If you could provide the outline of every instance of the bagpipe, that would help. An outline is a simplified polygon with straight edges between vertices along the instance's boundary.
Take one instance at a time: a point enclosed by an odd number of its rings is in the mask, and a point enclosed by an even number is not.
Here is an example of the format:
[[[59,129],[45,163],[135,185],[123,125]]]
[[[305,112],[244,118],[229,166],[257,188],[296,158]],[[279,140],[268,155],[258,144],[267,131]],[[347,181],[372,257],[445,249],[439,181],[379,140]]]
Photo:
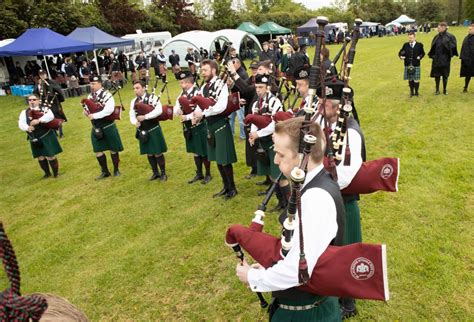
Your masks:
[[[217,80],[209,87],[209,96],[207,97],[202,96],[198,95],[192,97],[190,103],[195,106],[199,106],[200,109],[204,111],[210,107],[215,105],[221,93],[229,78],[229,72],[225,63],[230,49],[232,44],[231,42],[227,42],[223,45],[227,47],[219,66],[220,70]],[[229,93],[226,109],[219,115],[226,117],[236,111],[240,109],[240,92]]]
[[[161,104],[160,99],[165,90],[167,90],[167,86],[168,82],[165,82],[163,86],[158,95],[156,95],[156,89],[159,77],[156,76],[155,84],[149,97],[147,103],[143,102],[139,102],[135,104],[135,110],[137,115],[144,115],[149,113],[156,108],[157,104]],[[173,120],[173,106],[169,104],[165,105],[162,105],[162,113],[155,120],[159,121]],[[168,96],[168,102],[169,100],[169,94]]]
[[[351,39],[346,39],[342,48],[345,51],[346,46],[350,41],[351,45],[349,51],[343,55],[343,59],[340,77],[344,82],[342,102],[338,111],[338,115],[335,130],[329,138],[329,152],[327,158],[325,158],[325,165],[330,172],[337,178],[337,174],[333,166],[343,161],[345,166],[350,166],[351,154],[349,145],[348,128],[348,122],[350,114],[354,112],[353,105],[353,95],[352,90],[349,86],[350,75],[354,62],[356,51],[356,47],[360,33],[360,27],[362,20],[356,19]],[[341,190],[341,194],[366,194],[381,191],[394,192],[398,191],[399,163],[399,158],[382,158],[380,159],[364,162],[351,182],[345,189]],[[345,144],[345,156],[341,155]],[[325,95],[324,90],[321,95]],[[334,63],[338,61],[335,58]]]
[[[44,111],[50,110],[52,106],[54,100],[56,96],[56,94],[48,101],[46,97],[46,99],[41,101],[40,110],[28,109],[27,111],[27,115],[26,115],[29,120],[38,119],[40,119],[45,113]],[[40,124],[46,128],[47,128],[55,130],[59,129],[59,128],[65,120],[63,119],[58,118],[54,118],[53,120],[47,123],[42,123]]]
[[[95,100],[89,99],[90,98],[85,99],[81,99],[81,103],[87,115],[96,113],[102,111],[106,103],[117,93],[118,93],[121,87],[112,82],[113,90],[105,94],[104,97],[99,97]],[[109,115],[104,118],[106,120],[113,121],[121,119],[121,113],[124,109],[122,102],[120,106],[115,106],[113,112]]]
[[[303,228],[304,218],[301,205],[302,185],[306,177],[307,167],[312,148],[317,142],[317,138],[310,133],[309,125],[313,122],[315,111],[311,103],[304,110],[305,114],[300,130],[300,139],[298,151],[300,160],[299,165],[292,170],[290,175],[291,193],[289,200],[286,217],[280,239],[263,232],[266,203],[270,200],[268,194],[255,213],[255,217],[248,228],[241,225],[232,225],[227,231],[225,239],[226,244],[232,248],[239,259],[243,262],[244,255],[242,249],[248,252],[250,256],[265,268],[271,267],[286,256],[293,246],[293,236],[297,223],[299,232],[298,288],[304,291],[323,296],[351,297],[360,299],[389,300],[386,249],[384,245],[374,245],[359,243],[346,246],[329,246],[318,259],[311,276],[309,276],[307,263],[305,258]],[[310,76],[310,92],[315,91],[321,65],[319,57],[321,46],[321,40],[324,36],[324,27],[328,22],[327,18],[318,16],[317,21],[319,27],[316,36],[316,56],[312,68],[317,71]],[[296,213],[300,219],[296,222]]]
[[[269,100],[273,97],[270,92],[267,92],[262,100],[263,106],[259,107],[258,102],[256,109],[246,116],[244,120],[244,124],[248,125],[253,124],[259,129],[263,129],[273,122],[272,112],[277,99],[277,95],[269,107]],[[281,113],[280,111],[275,113]]]

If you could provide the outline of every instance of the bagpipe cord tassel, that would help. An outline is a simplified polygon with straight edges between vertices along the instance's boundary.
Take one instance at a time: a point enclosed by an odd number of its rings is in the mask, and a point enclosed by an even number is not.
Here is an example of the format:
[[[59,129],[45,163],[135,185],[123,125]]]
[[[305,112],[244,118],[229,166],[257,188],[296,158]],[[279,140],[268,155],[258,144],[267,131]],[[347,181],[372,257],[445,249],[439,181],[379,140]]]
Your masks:
[[[304,252],[304,248],[303,229],[302,221],[301,198],[301,192],[298,188],[296,195],[297,193],[297,208],[299,216],[299,230],[300,252],[299,266],[298,275],[298,282],[301,284],[306,284],[309,280],[308,266],[307,263]]]
[[[0,256],[8,278],[10,282],[10,287],[0,293],[0,321],[29,321],[30,319],[34,321],[39,321],[43,313],[47,308],[47,303],[45,299],[37,296],[21,296],[20,291],[20,273],[14,250],[6,234],[2,223],[0,221]]]

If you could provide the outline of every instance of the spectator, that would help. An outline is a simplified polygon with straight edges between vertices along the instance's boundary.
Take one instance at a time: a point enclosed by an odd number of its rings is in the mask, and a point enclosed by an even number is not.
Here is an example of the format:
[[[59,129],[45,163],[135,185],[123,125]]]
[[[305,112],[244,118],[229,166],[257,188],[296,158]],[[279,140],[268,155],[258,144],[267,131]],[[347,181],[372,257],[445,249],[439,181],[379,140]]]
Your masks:
[[[79,68],[80,84],[87,84],[89,83],[89,79],[90,73],[91,73],[90,68],[87,62],[87,60],[85,60],[82,62],[82,66]]]
[[[176,75],[180,70],[180,64],[179,66],[180,60],[179,54],[178,56],[175,51],[176,50],[171,50],[171,54],[169,56],[169,62],[172,68],[172,72]]]

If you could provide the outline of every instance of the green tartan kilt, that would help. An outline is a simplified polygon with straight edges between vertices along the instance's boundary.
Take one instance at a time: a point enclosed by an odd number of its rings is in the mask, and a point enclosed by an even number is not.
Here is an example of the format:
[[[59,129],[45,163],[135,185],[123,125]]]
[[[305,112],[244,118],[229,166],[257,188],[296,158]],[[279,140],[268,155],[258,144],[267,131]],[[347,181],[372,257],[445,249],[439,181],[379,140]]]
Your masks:
[[[119,133],[115,123],[111,123],[103,128],[104,137],[99,140],[95,137],[93,133],[93,129],[91,129],[91,140],[94,152],[101,152],[109,150],[111,151],[118,152],[123,151],[123,147]]]
[[[144,143],[140,141],[139,142],[140,154],[161,154],[167,152],[167,147],[165,139],[160,125],[158,125],[150,130],[149,131],[149,137],[148,141]]]
[[[63,151],[60,145],[54,130],[48,130],[48,132],[43,136],[39,138],[40,142],[41,142],[40,146],[32,144],[30,140],[30,142],[33,158],[36,158],[42,156],[48,157],[52,157],[62,152]]]
[[[185,139],[186,147],[186,151],[189,153],[193,153],[203,157],[207,157],[207,128],[205,123],[201,121],[201,123],[195,126],[191,127],[191,139]]]
[[[211,146],[208,141],[207,143],[208,161],[216,161],[217,164],[222,165],[226,165],[237,162],[237,158],[232,134],[231,129],[229,123],[227,119],[223,118],[211,124],[208,123],[207,127],[209,133],[214,135],[215,141],[215,145]]]
[[[360,242],[362,241],[361,227],[360,216],[360,211],[358,206],[358,202],[356,199],[352,199],[352,200],[344,202],[345,209],[346,215],[344,237],[344,245],[347,245]]]
[[[410,74],[408,72],[408,66],[405,66],[404,69],[404,80],[408,80],[411,81],[416,80],[420,80],[421,74],[421,70],[420,66],[414,66],[415,70],[414,69],[414,73]]]
[[[257,146],[257,148],[259,144],[266,152],[268,157],[268,164],[261,161],[257,158],[257,175],[269,175],[271,178],[276,179],[280,172],[279,168],[274,162],[275,157],[274,146],[271,135],[268,136],[264,137],[258,139]]]
[[[327,297],[325,301],[317,307],[307,310],[302,310],[300,311],[283,309],[281,307],[276,310],[270,322],[283,322],[325,321],[323,322],[341,321],[340,310],[338,299],[334,297]],[[313,304],[321,298],[321,297],[315,295],[314,300],[295,300],[279,299],[280,304],[295,306],[301,306]]]

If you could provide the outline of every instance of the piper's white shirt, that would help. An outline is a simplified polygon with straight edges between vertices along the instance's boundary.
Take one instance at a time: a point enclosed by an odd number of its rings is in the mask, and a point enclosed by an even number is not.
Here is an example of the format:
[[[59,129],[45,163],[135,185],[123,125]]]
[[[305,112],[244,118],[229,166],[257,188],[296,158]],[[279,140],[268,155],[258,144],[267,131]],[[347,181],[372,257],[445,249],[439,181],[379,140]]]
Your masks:
[[[20,129],[21,130],[26,132],[27,131],[29,126],[27,122],[26,110],[23,110],[20,114],[19,116],[18,125]],[[38,119],[40,123],[47,123],[51,122],[54,118],[54,115],[52,111],[53,110],[47,109],[42,117]],[[41,110],[38,108],[31,108],[37,110]]]
[[[222,114],[220,113],[224,112],[227,107],[228,99],[229,94],[227,85],[225,83],[222,88],[222,90],[216,102],[213,106],[210,106],[207,110],[203,111],[203,115],[206,117]],[[212,87],[218,80],[217,76],[214,76],[211,80],[208,87]],[[206,85],[207,84],[204,84],[201,89],[201,94],[202,94]],[[220,86],[218,83],[216,86]]]
[[[346,136],[343,143],[342,155],[342,159],[340,163],[336,166],[336,170],[338,178],[338,184],[341,190],[347,187],[351,182],[359,170],[363,162],[362,157],[362,139],[359,133],[352,128],[348,128]],[[346,147],[346,142],[349,137],[349,145],[351,153],[351,162],[349,166],[345,166],[344,163]],[[316,121],[321,127],[323,130],[325,127],[325,123],[326,122],[322,121],[322,116],[319,116]],[[336,121],[330,125],[333,131],[334,131],[336,125]]]
[[[257,126],[251,123],[251,127],[250,132],[256,132],[259,138],[260,137],[264,137],[273,134],[275,129],[275,123],[273,119],[274,118],[272,118],[272,122],[264,128],[258,130]],[[272,94],[269,95],[271,95],[269,99],[268,106],[269,112],[271,112],[272,117],[279,111],[282,107],[281,101],[277,97]],[[252,113],[255,114],[259,114],[258,112],[259,108],[258,103],[259,103],[259,99],[253,103],[252,108]]]
[[[106,117],[110,115],[114,112],[115,106],[115,102],[113,97],[111,93],[102,88],[101,89],[97,91],[96,96],[99,97],[103,94],[103,101],[106,101],[104,108],[100,111],[96,113],[92,113],[91,115],[93,115],[93,119],[101,119]],[[89,99],[93,99],[93,96],[91,92],[88,97]]]
[[[311,188],[304,193],[301,199],[305,252],[308,268],[308,272],[310,277],[320,255],[327,249],[331,241],[335,238],[338,228],[336,219],[337,215],[336,206],[334,200],[328,192],[320,188]],[[292,246],[286,257],[271,267],[266,269],[257,269],[251,268],[248,272],[248,279],[251,290],[255,292],[265,292],[281,290],[285,290],[300,285],[298,281],[298,271],[300,255],[299,242],[299,215],[297,212],[295,222],[295,228],[292,240]],[[323,165],[319,165],[314,169],[307,173],[303,187],[308,183],[323,169]]]
[[[181,108],[181,106],[179,102],[179,98],[184,95],[181,95],[177,97],[173,110],[174,115],[181,115],[183,114]],[[185,95],[187,96],[195,89],[194,84],[190,89],[186,90]],[[193,114],[191,113],[186,115],[185,116],[185,120],[188,121],[192,119],[193,118]],[[198,108],[197,106],[196,108]]]
[[[161,115],[163,110],[162,111],[162,106],[160,101],[157,101],[157,102],[152,111],[144,115],[145,116],[145,120],[148,120],[153,119]],[[136,96],[135,98],[131,100],[129,113],[130,121],[133,125],[136,125],[138,121],[137,120],[134,107],[135,106],[135,102],[138,98]],[[143,101],[146,95],[146,94],[141,97],[142,101]]]

